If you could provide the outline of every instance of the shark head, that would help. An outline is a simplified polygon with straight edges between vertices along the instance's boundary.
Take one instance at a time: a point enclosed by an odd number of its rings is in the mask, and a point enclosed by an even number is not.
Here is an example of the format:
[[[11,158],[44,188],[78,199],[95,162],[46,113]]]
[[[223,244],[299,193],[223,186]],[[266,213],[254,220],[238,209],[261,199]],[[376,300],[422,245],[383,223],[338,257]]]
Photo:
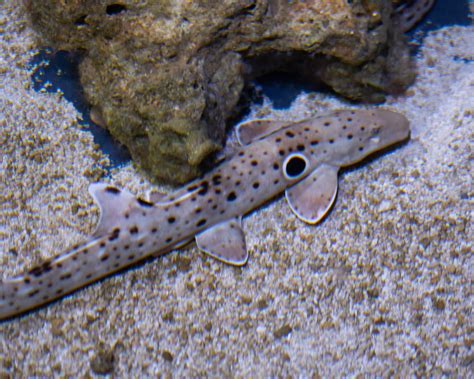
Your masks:
[[[337,121],[326,130],[325,139],[331,143],[331,150],[330,159],[341,167],[354,164],[360,161],[375,152],[402,141],[408,138],[410,134],[409,123],[406,117],[398,113],[383,109],[370,110],[354,112],[343,111],[336,115]]]

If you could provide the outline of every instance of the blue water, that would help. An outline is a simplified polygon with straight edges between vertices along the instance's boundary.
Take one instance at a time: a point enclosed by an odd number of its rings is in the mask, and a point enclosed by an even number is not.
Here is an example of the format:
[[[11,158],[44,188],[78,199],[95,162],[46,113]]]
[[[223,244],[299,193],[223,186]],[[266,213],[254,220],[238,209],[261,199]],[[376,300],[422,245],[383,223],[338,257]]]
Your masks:
[[[468,0],[436,0],[434,6],[421,22],[420,22],[411,30],[407,34],[409,37],[419,33],[423,36],[429,31],[438,29],[444,26],[457,25],[470,25],[471,21],[469,17],[469,5]]]
[[[127,150],[113,139],[108,131],[93,123],[89,116],[90,108],[85,99],[79,79],[78,70],[79,56],[63,51],[54,52],[46,47],[31,61],[31,66],[34,67],[33,80],[35,90],[45,89],[49,92],[55,92],[59,89],[64,93],[64,97],[73,103],[76,108],[82,114],[83,120],[79,122],[88,127],[94,136],[94,141],[99,145],[103,152],[109,156],[113,167],[129,161],[130,156]],[[254,82],[258,89],[255,101],[260,103],[264,97],[269,98],[276,109],[285,109],[289,108],[298,95],[303,92],[319,92],[328,90],[324,88],[300,79],[296,74],[289,74],[276,73],[263,76]],[[437,29],[443,26],[454,25],[470,25],[468,0],[438,0],[425,19],[409,32],[407,36],[419,42],[428,31]],[[44,87],[46,82],[52,83],[50,87]]]

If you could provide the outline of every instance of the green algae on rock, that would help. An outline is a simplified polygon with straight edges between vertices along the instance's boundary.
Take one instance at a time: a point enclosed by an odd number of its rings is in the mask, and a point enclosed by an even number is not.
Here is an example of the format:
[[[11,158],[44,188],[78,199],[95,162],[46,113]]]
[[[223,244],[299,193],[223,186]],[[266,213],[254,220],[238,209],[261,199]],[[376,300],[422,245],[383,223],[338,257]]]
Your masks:
[[[128,147],[134,160],[155,177],[175,183],[184,182],[199,174],[202,161],[212,153],[220,149],[225,134],[225,122],[237,112],[237,105],[246,80],[276,70],[297,72],[312,81],[322,81],[344,96],[355,100],[382,101],[385,93],[392,93],[404,89],[412,80],[414,74],[406,48],[391,22],[392,4],[390,0],[375,0],[350,2],[335,0],[306,3],[259,0],[204,2],[133,0],[117,2],[76,0],[72,1],[47,0],[42,2],[27,0],[26,4],[34,27],[39,31],[47,43],[58,49],[83,51],[80,74],[86,97],[94,107],[96,116],[120,142]]]

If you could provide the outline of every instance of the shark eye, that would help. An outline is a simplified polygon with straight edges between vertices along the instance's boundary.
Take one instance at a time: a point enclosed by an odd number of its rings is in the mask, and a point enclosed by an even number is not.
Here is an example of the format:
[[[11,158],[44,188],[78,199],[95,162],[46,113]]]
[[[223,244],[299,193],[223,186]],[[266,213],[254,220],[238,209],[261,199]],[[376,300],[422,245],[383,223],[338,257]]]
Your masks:
[[[291,180],[297,178],[306,172],[309,165],[308,159],[300,153],[295,153],[288,156],[283,163],[283,173],[286,179]]]
[[[377,128],[373,128],[372,131],[372,136],[376,136],[380,133],[380,129],[382,128],[379,127],[375,127]]]

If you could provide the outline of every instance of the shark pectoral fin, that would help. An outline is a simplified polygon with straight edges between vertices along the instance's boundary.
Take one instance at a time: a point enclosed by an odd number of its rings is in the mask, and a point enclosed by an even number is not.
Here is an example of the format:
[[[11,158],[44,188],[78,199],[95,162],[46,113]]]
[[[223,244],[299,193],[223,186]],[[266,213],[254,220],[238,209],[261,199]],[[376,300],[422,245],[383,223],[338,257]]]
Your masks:
[[[338,178],[337,178],[339,167],[326,164],[322,164],[303,180],[286,190],[285,194],[290,207],[297,217],[303,221],[310,224],[314,224],[318,222],[324,217],[331,207],[336,197]]]
[[[244,233],[241,227],[241,221],[240,217],[222,222],[202,232],[196,236],[196,242],[199,249],[205,253],[219,260],[232,265],[241,266],[247,262],[248,258],[248,253],[246,248],[245,237]]]
[[[272,133],[273,132],[291,124],[291,122],[287,121],[279,121],[264,119],[258,119],[245,122],[237,126],[236,132],[239,143],[243,146]]]
[[[94,198],[100,209],[100,217],[98,225],[92,236],[99,236],[110,231],[116,225],[117,221],[121,219],[125,213],[137,204],[137,198],[128,191],[119,189],[106,183],[93,183],[89,185],[89,192]]]

